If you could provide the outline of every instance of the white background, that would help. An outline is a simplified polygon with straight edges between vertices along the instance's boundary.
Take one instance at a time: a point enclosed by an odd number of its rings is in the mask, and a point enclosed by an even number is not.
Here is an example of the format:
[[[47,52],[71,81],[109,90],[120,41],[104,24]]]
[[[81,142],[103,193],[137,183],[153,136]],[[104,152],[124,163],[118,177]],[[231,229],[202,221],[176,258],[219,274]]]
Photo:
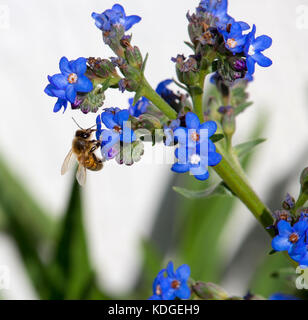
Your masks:
[[[54,114],[52,110],[55,100],[45,95],[43,91],[47,83],[47,75],[58,73],[58,60],[65,55],[70,59],[92,56],[110,57],[112,53],[102,42],[101,35],[94,25],[91,15],[92,11],[101,12],[113,5],[115,1],[89,0],[25,0],[0,0],[0,5],[8,6],[9,21],[0,25],[0,149],[40,203],[56,215],[60,215],[64,208],[71,178],[60,176],[60,167],[69,148],[76,127],[71,119],[72,112]],[[308,43],[307,39],[308,29],[302,28],[300,13],[296,11],[300,5],[308,5],[308,0],[261,0],[257,1],[229,0],[230,14],[240,20],[257,25],[257,34],[269,34],[273,39],[273,47],[266,53],[274,62],[272,67],[265,70],[257,69],[255,82],[250,85],[251,99],[255,101],[254,107],[241,116],[238,128],[237,140],[242,141],[261,111],[267,115],[269,124],[267,133],[268,141],[260,151],[251,178],[257,192],[264,198],[268,192],[267,185],[289,169],[307,142],[308,130],[306,125],[308,118],[307,101],[308,71],[307,57]],[[154,213],[165,190],[165,185],[171,174],[168,166],[147,164],[143,162],[129,168],[108,165],[101,173],[89,175],[86,191],[86,223],[92,258],[101,281],[113,292],[122,292],[130,288],[139,267],[139,240],[149,232]],[[143,53],[150,52],[146,75],[154,87],[161,80],[174,76],[174,65],[169,59],[179,53],[190,53],[182,41],[188,39],[185,13],[197,6],[197,1],[177,0],[144,1],[140,0],[124,0],[120,3],[126,8],[127,14],[141,15],[144,20],[133,28],[133,40],[140,48]],[[11,271],[11,289],[5,293],[7,297],[17,299],[36,298],[12,244],[6,237],[0,236],[0,265],[8,265]],[[243,206],[238,206],[237,214],[223,239],[228,239],[236,227],[238,236],[226,250],[230,256],[241,239],[240,232],[246,230],[244,224],[250,225],[254,221]],[[128,94],[122,95],[116,91],[107,92],[106,106],[127,107]],[[83,127],[93,124],[95,116],[84,116],[78,112],[73,114]],[[228,290],[235,294],[243,294],[241,286],[230,282]],[[289,190],[296,194],[298,186],[294,183]],[[236,225],[241,220],[241,231]]]

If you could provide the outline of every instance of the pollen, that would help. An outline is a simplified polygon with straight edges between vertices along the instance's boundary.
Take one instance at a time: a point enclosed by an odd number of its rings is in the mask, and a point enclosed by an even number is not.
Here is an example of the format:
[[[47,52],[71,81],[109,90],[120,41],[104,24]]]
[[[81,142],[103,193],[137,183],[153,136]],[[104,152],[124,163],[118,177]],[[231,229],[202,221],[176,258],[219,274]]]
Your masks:
[[[171,287],[174,289],[179,289],[181,285],[181,284],[178,280],[174,280],[173,282],[172,280]]]
[[[200,140],[200,136],[197,132],[193,132],[191,135],[191,140],[195,142],[198,142]]]
[[[155,293],[157,293],[155,294],[159,296],[163,293],[162,292],[160,285],[157,285]]]
[[[78,77],[77,74],[73,73],[71,73],[68,77],[68,79],[67,79],[70,84],[73,84],[77,82],[78,81]]]
[[[190,163],[194,165],[198,165],[200,163],[201,159],[199,155],[197,154],[193,154],[190,159]]]
[[[237,45],[237,41],[233,38],[231,38],[227,40],[227,45],[230,47],[228,48],[234,49]]]
[[[294,233],[289,236],[289,241],[294,244],[298,242],[299,238],[298,234],[296,233]]]

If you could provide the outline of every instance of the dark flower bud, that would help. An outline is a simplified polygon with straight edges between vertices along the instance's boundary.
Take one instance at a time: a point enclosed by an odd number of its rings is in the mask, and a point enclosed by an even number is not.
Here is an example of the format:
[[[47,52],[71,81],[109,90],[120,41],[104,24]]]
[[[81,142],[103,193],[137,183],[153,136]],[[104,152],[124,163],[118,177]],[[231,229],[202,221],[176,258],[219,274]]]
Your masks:
[[[101,85],[97,85],[95,89],[90,92],[84,95],[82,101],[79,105],[82,112],[86,114],[90,112],[95,113],[97,112],[99,108],[103,106],[105,98],[104,92]]]
[[[88,59],[88,65],[91,71],[96,75],[104,79],[106,79],[110,77],[111,76],[118,76],[114,64],[110,61],[106,59],[96,58],[91,57],[91,58]]]
[[[198,64],[196,59],[193,55],[187,59],[186,59],[184,55],[179,55],[175,58],[172,58],[172,61],[176,63],[176,69],[177,75],[180,81],[185,84],[189,86],[192,86],[197,84],[199,80],[199,75]]]
[[[130,35],[124,35],[120,41],[120,42],[124,49],[125,48],[131,47],[131,42],[132,36]]]
[[[288,210],[292,210],[295,206],[295,199],[291,196],[289,195],[291,194],[287,194],[285,199],[282,205],[283,209]]]

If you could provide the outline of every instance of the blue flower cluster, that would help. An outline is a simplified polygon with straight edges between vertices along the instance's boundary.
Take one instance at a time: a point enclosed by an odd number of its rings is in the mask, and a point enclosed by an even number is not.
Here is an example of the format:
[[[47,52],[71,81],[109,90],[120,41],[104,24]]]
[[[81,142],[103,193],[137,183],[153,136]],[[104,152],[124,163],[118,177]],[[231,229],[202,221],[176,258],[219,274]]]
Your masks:
[[[93,90],[93,86],[91,81],[85,76],[87,69],[87,59],[83,58],[79,58],[76,60],[69,61],[66,57],[62,57],[59,64],[60,69],[61,73],[52,76],[48,76],[49,83],[45,89],[46,94],[52,97],[57,97],[58,99],[54,107],[54,112],[60,111],[62,107],[64,107],[64,112],[66,111],[68,101],[73,105],[76,101],[77,93],[85,93],[89,92]]]
[[[147,98],[143,97],[134,105],[133,106],[134,99],[132,98],[129,99],[129,111],[130,115],[137,118],[141,115],[147,112],[147,109],[150,104],[150,102]]]
[[[308,267],[308,214],[302,213],[300,218],[298,222],[293,225],[289,222],[284,220],[279,221],[277,227],[278,231],[278,235],[272,240],[272,246],[275,251],[286,251],[293,260],[299,263],[300,267],[304,269]]]
[[[180,299],[185,300],[189,299],[191,295],[191,291],[187,283],[189,279],[190,275],[190,269],[188,265],[183,265],[179,267],[175,272],[173,262],[169,262],[166,269],[161,270],[158,275],[155,279],[153,283],[153,294],[150,298],[150,300],[175,300],[176,298]]]
[[[237,54],[243,54],[246,59],[249,79],[254,74],[255,70],[255,63],[262,67],[268,67],[273,64],[270,59],[264,56],[263,51],[269,48],[272,44],[272,39],[265,35],[260,36],[256,38],[256,28],[255,24],[249,33],[244,33],[250,29],[250,27],[246,22],[238,22],[228,14],[228,0],[202,0],[197,10],[198,14],[204,14],[212,26],[218,29],[217,30],[223,37],[226,49],[234,55]]]
[[[222,156],[216,152],[216,148],[214,144],[210,139],[215,133],[217,129],[217,124],[213,121],[208,121],[201,124],[197,115],[191,112],[188,112],[185,117],[186,127],[179,127],[173,132],[180,146],[176,149],[175,154],[178,162],[173,165],[172,170],[177,173],[183,173],[190,172],[190,174],[194,175],[196,179],[203,181],[209,178],[208,166],[216,166],[221,162]]]
[[[105,32],[109,32],[113,26],[123,26],[124,30],[126,31],[130,29],[133,25],[141,21],[141,17],[134,15],[130,16],[126,16],[126,14],[124,8],[119,4],[115,4],[112,8],[107,10],[100,14],[94,12],[92,13],[92,17],[95,21],[95,25],[101,30]]]

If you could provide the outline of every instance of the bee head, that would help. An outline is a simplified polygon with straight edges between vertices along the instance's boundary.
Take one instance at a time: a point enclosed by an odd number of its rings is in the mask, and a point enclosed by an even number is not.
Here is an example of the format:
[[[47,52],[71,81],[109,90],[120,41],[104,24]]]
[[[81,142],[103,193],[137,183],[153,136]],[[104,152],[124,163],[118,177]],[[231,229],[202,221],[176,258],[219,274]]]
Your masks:
[[[86,130],[77,130],[75,136],[83,139],[89,139],[92,133],[92,130],[88,130],[90,129]]]

